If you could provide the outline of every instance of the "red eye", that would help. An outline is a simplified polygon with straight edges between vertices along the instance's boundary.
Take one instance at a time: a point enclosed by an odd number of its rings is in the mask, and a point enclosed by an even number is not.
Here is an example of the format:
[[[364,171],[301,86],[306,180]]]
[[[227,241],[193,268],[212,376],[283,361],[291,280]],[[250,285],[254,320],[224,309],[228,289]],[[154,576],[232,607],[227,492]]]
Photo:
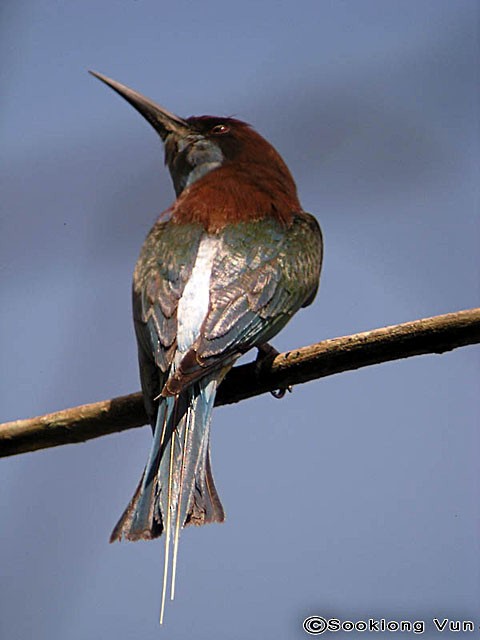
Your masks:
[[[223,124],[217,124],[211,129],[211,133],[216,134],[223,134],[228,133],[230,129],[227,125]]]

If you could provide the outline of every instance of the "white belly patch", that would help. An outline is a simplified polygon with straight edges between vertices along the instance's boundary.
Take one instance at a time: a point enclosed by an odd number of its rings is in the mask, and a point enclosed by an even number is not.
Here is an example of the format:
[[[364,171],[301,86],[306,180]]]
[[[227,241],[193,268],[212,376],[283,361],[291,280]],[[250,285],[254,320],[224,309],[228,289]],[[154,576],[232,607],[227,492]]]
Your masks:
[[[200,242],[194,266],[178,304],[177,315],[177,345],[180,352],[185,354],[199,335],[201,326],[208,312],[210,295],[210,281],[212,268],[214,260],[221,243],[221,237],[204,235]]]

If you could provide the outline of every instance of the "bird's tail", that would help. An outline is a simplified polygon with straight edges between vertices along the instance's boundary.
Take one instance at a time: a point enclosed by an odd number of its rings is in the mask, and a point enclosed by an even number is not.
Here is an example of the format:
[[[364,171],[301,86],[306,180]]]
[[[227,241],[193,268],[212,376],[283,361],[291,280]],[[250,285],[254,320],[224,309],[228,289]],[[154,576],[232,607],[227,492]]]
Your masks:
[[[160,536],[164,531],[166,536],[166,547],[160,620],[162,623],[169,568],[169,561],[172,554],[172,570],[171,597],[174,598],[179,529],[191,524],[199,525],[224,521],[224,511],[216,490],[211,470],[209,447],[209,437],[211,417],[217,387],[219,383],[218,376],[212,375],[194,383],[176,396],[161,397],[151,451],[142,477],[134,495],[112,533],[110,542],[124,538],[129,540],[150,539]]]

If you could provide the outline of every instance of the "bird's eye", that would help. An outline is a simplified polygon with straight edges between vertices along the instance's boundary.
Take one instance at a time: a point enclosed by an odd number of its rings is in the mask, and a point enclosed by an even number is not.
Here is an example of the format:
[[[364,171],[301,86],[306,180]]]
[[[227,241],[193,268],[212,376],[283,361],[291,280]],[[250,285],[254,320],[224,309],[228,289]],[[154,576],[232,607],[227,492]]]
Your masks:
[[[214,134],[223,134],[228,133],[230,129],[227,125],[223,124],[216,124],[210,131]]]

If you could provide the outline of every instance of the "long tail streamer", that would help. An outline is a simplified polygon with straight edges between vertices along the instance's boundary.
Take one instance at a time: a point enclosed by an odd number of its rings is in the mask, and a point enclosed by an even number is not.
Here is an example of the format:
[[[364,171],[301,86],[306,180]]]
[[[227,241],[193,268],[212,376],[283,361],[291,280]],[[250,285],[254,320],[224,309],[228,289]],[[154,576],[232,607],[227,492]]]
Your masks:
[[[210,376],[193,384],[176,396],[161,397],[159,406],[151,451],[141,480],[136,492],[112,533],[111,541],[123,538],[134,540],[155,538],[165,531],[165,552],[160,613],[160,623],[163,623],[168,582],[171,573],[170,594],[173,601],[175,591],[180,529],[192,524],[201,525],[211,522],[223,522],[224,512],[215,487],[211,470],[209,447],[210,422],[218,381],[218,377]]]

